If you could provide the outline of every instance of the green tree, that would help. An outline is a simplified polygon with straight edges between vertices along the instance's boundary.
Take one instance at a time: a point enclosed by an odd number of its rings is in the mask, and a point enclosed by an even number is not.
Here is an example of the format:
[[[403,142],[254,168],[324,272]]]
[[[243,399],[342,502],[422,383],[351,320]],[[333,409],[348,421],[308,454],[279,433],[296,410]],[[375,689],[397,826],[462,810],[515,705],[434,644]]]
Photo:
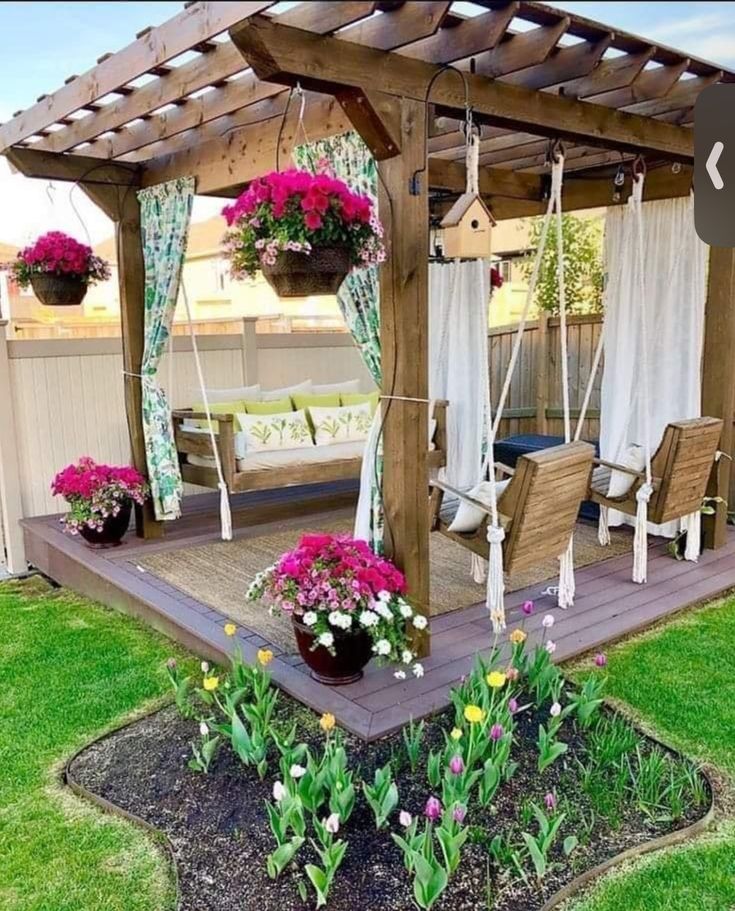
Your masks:
[[[567,214],[562,216],[562,233],[564,245],[564,266],[567,312],[576,314],[597,313],[602,309],[603,270],[602,259],[602,222],[597,219],[586,219]],[[558,260],[556,230],[556,221],[552,220],[549,227],[547,240],[535,293],[535,302],[538,308],[558,315],[559,309],[557,266]],[[529,239],[532,247],[537,248],[541,232],[542,218],[533,219]],[[533,259],[529,258],[524,264],[524,275],[529,281],[533,267]]]

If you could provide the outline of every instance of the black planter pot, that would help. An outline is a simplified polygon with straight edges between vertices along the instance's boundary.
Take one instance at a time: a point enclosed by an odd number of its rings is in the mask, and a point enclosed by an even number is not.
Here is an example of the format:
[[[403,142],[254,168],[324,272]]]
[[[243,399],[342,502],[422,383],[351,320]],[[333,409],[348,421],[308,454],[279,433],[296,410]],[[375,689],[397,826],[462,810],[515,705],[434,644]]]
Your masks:
[[[292,620],[296,639],[300,654],[311,671],[311,676],[319,682],[332,686],[343,685],[355,682],[363,677],[363,669],[372,657],[372,639],[367,631],[361,628],[356,631],[334,631],[334,655],[325,646],[315,645],[316,637],[312,629],[293,616]]]
[[[100,549],[119,546],[129,527],[132,509],[132,502],[128,500],[121,504],[120,510],[116,516],[108,516],[103,522],[103,526],[100,531],[84,526],[80,527],[79,532],[81,536],[90,547]]]

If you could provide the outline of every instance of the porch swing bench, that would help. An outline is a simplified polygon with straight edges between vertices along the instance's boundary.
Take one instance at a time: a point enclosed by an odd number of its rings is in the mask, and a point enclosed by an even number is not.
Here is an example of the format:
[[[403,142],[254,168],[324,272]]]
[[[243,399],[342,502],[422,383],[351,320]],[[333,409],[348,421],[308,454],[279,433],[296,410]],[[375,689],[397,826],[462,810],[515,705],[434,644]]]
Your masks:
[[[575,526],[580,505],[587,492],[593,465],[594,447],[588,443],[577,441],[520,456],[515,469],[500,466],[501,472],[512,477],[497,501],[499,523],[505,531],[503,546],[503,568],[506,573],[532,568],[544,560],[557,557],[565,551]],[[431,481],[430,511],[432,528],[482,558],[487,560],[488,550],[487,532],[491,509],[489,505],[437,479]],[[468,533],[451,532],[442,512],[445,494],[449,494],[483,512],[485,517],[476,531]]]
[[[216,413],[218,429],[214,436],[221,462],[224,479],[229,493],[276,489],[284,487],[327,483],[351,479],[360,480],[363,444],[316,445],[302,449],[259,452],[251,457],[237,458],[235,443],[236,415]],[[210,434],[198,431],[189,424],[193,421],[207,422],[207,414],[187,409],[172,411],[175,441],[183,480],[194,485],[217,489],[219,484]],[[436,471],[446,464],[446,401],[437,399],[434,403],[433,421],[430,428],[431,435],[427,457],[429,471]]]

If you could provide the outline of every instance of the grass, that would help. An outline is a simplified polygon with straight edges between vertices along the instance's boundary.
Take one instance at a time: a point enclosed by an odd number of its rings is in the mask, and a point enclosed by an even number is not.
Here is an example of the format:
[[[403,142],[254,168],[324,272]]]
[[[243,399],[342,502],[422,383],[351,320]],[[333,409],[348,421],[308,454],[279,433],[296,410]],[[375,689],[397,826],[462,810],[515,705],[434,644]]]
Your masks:
[[[7,582],[0,585],[0,715],[3,719],[0,754],[0,907],[5,911],[160,911],[173,907],[172,880],[163,854],[154,848],[153,841],[130,823],[104,815],[60,787],[58,775],[62,760],[103,729],[166,692],[165,660],[174,650],[170,642],[134,621],[65,591],[52,589],[39,578],[22,583]]]
[[[644,726],[684,752],[721,770],[731,789],[735,773],[735,597],[731,597],[683,615],[654,630],[610,649],[608,694],[626,707]],[[721,819],[713,832],[689,844],[642,860],[607,876],[591,893],[569,907],[576,911],[731,911],[735,906],[735,819]]]

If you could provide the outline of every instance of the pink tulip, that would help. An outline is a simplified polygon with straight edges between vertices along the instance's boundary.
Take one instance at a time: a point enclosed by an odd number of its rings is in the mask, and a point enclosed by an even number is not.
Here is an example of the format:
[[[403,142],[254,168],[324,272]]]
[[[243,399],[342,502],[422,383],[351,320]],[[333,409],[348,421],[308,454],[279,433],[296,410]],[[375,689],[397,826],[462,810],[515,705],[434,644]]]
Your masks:
[[[607,664],[607,657],[602,653],[598,653],[595,657],[594,662],[597,667],[605,667]]]
[[[438,820],[442,814],[442,806],[440,800],[433,796],[430,796],[425,807],[424,814],[431,822]]]
[[[498,723],[492,725],[490,732],[490,739],[495,742],[499,741],[503,737],[504,733],[504,729],[502,725]]]
[[[453,775],[459,775],[463,773],[465,766],[462,757],[458,755],[454,755],[451,759],[449,763],[449,769]]]

